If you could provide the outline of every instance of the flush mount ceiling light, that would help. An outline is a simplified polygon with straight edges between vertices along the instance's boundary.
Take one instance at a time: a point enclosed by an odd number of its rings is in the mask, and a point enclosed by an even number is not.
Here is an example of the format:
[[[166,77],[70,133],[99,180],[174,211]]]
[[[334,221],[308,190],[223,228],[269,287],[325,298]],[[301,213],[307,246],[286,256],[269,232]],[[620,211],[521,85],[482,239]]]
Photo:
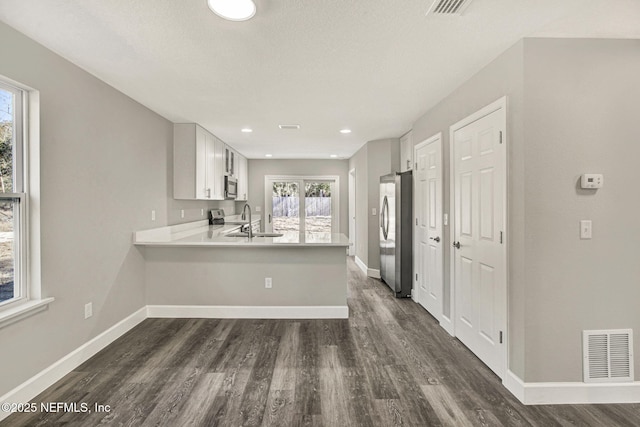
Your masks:
[[[242,127],[241,132],[246,133],[250,133],[254,131],[250,128],[243,128]]]
[[[344,134],[348,134],[352,132],[351,131],[350,129],[344,129],[340,130],[340,133]]]
[[[256,7],[252,0],[208,0],[208,6],[215,14],[227,20],[234,21],[244,21],[253,17],[256,12]]]
[[[336,158],[339,157],[335,154],[331,154],[330,157],[332,158]]]
[[[265,154],[265,157],[269,157],[269,158],[274,156],[271,154]]]

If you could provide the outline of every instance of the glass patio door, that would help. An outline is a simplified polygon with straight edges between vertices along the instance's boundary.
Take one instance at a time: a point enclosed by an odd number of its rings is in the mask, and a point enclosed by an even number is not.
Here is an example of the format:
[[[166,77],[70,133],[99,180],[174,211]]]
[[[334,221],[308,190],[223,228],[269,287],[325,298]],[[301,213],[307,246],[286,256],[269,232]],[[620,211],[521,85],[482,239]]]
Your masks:
[[[308,235],[327,236],[333,233],[338,233],[338,220],[336,180],[325,177],[267,177],[265,179],[265,231],[277,233],[295,232]]]
[[[302,183],[298,181],[273,181],[271,184],[272,193],[271,198],[271,212],[267,211],[267,223],[265,229],[270,232],[279,233],[292,232],[304,232],[304,221],[301,217],[301,213],[304,214],[304,210],[300,210],[300,190],[302,187]],[[265,201],[269,204],[268,200]]]

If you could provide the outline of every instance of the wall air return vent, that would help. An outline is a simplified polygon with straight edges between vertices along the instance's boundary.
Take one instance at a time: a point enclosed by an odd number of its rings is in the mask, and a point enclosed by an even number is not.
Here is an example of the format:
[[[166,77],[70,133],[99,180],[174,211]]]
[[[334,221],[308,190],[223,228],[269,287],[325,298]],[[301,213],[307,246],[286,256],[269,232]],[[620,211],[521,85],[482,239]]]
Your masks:
[[[620,330],[599,330],[583,331],[584,382],[629,382],[634,380],[633,348],[632,329],[622,329]]]
[[[295,130],[300,129],[300,125],[298,124],[280,124],[279,127],[280,129],[287,130]]]
[[[450,16],[457,15],[461,15],[471,2],[473,0],[435,0],[426,14]]]

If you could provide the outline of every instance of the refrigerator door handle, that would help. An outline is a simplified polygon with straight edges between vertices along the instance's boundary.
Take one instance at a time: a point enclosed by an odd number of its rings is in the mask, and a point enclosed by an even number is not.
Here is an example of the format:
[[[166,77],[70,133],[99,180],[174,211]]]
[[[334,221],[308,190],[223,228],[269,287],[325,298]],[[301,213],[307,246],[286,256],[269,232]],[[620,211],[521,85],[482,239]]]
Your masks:
[[[383,203],[381,215],[382,216],[381,221],[381,225],[383,233],[384,239],[386,240],[388,236],[388,227],[389,223],[388,216],[388,203],[387,196],[385,196],[383,200]]]

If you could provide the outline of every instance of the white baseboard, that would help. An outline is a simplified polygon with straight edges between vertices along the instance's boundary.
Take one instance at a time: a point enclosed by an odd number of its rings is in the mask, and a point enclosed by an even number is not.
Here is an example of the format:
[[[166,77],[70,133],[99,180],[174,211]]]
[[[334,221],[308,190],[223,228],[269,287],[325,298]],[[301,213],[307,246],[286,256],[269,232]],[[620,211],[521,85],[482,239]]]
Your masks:
[[[361,271],[369,277],[379,279],[381,278],[379,269],[371,269],[367,267],[367,266],[359,257],[355,256],[355,262],[357,266],[361,269]]]
[[[0,402],[28,402],[90,358],[140,323],[147,318],[147,308],[143,307],[70,353],[65,356],[17,387],[0,397]],[[0,420],[4,419],[12,413],[0,411]]]
[[[176,305],[147,305],[147,316],[151,318],[236,318],[259,319],[319,319],[336,318],[347,319],[349,314],[347,306],[230,306],[198,306]]]
[[[355,262],[356,264],[365,275],[367,274],[367,267],[365,263],[357,256],[355,256]]]
[[[597,404],[620,403],[640,403],[640,382],[616,383],[593,383],[571,382],[548,382],[526,383],[511,371],[507,371],[502,384],[517,398],[524,404],[529,405],[556,404]]]

